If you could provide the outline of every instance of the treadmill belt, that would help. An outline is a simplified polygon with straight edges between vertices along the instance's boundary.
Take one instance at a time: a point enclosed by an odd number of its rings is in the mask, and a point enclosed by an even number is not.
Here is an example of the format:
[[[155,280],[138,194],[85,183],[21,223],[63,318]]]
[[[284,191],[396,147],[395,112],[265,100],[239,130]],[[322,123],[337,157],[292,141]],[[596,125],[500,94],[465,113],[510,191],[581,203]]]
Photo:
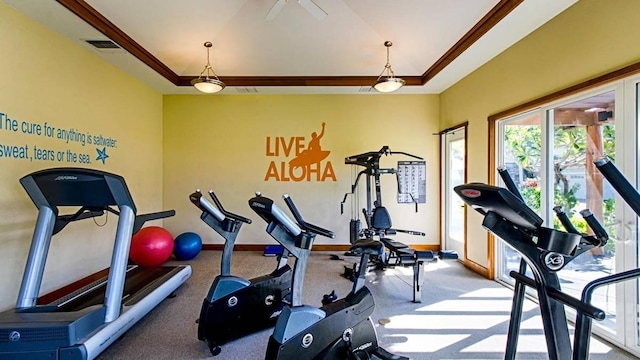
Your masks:
[[[170,267],[142,267],[138,266],[131,269],[127,272],[124,288],[122,302],[126,302],[128,298],[132,297],[148,285],[170,273],[176,268]],[[106,277],[102,283],[67,301],[58,306],[56,312],[70,312],[77,311],[95,305],[100,305],[104,303],[107,282]]]

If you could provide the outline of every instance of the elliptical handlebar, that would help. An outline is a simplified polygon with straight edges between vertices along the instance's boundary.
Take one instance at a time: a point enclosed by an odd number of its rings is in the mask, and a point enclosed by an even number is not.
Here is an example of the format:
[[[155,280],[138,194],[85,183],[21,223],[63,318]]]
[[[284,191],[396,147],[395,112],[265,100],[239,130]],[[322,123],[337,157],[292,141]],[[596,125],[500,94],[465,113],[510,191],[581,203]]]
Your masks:
[[[252,220],[242,216],[226,211],[213,191],[214,190],[209,190],[209,194],[212,199],[222,214],[228,218],[249,224],[251,224]]]
[[[607,232],[604,228],[600,222],[589,209],[583,209],[580,213],[589,226],[593,231],[597,244],[593,245],[599,246],[603,246],[607,243],[609,238]]]
[[[559,220],[567,232],[576,234],[580,234],[580,232],[578,231],[570,220],[568,216],[561,206],[555,206],[553,209],[556,214],[556,216]]]
[[[596,166],[618,193],[638,216],[640,216],[640,194],[636,188],[630,183],[609,158],[605,156],[605,157],[599,159],[594,162]]]
[[[504,182],[507,189],[513,193],[521,200],[523,200],[523,198],[519,190],[510,174],[508,172],[507,168],[503,165],[499,167],[498,167],[497,171]]]
[[[331,238],[335,238],[335,234],[331,231],[312,224],[307,223],[302,217],[298,210],[293,201],[288,194],[284,194],[283,198],[290,210],[299,226],[304,230],[320,235]]]
[[[566,213],[561,206],[555,206],[553,209],[557,217],[563,226],[566,232],[581,235],[583,240],[589,244],[596,247],[602,246],[606,243],[608,239],[608,235],[602,226],[600,225],[602,232],[601,234],[604,234],[602,238],[598,235],[595,236],[587,234],[584,234],[578,231],[573,224]],[[587,208],[581,212],[582,216],[585,217],[586,222],[589,227],[593,228],[590,221],[594,221],[594,226],[598,226],[600,223]],[[592,220],[586,219],[586,212],[590,213]],[[597,235],[598,231],[594,230]],[[584,214],[583,211],[586,211]]]

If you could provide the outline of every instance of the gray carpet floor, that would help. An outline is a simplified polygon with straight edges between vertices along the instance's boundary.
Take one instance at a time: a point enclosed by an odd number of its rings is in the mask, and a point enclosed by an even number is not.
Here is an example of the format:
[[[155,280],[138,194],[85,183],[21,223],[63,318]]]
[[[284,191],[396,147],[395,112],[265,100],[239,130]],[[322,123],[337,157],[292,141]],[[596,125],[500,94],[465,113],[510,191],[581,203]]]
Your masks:
[[[503,359],[512,295],[512,291],[492,281],[487,280],[468,270],[457,261],[440,261],[425,266],[425,283],[421,303],[412,303],[412,270],[401,268],[389,269],[383,272],[370,272],[367,276],[367,285],[374,295],[376,306],[372,319],[376,327],[380,344],[389,351],[416,359]],[[193,270],[192,277],[175,292],[177,296],[166,299],[157,307],[98,357],[99,360],[122,359],[213,359],[235,360],[263,359],[271,328],[223,345],[221,354],[216,357],[211,355],[206,344],[197,339],[197,319],[204,298],[215,276],[219,273],[220,251],[203,251],[194,260],[173,263],[189,263]],[[349,293],[352,283],[339,275],[357,259],[340,253],[312,252],[307,269],[304,290],[304,303],[319,306],[323,295],[334,289],[341,297]],[[518,349],[518,359],[548,359],[539,314],[535,304],[528,301],[525,305]],[[264,257],[259,252],[234,252],[232,274],[246,278],[251,278],[271,272],[275,266],[275,258]],[[591,343],[591,360],[616,360],[637,358],[595,337]],[[330,254],[338,255],[341,260],[330,260]]]

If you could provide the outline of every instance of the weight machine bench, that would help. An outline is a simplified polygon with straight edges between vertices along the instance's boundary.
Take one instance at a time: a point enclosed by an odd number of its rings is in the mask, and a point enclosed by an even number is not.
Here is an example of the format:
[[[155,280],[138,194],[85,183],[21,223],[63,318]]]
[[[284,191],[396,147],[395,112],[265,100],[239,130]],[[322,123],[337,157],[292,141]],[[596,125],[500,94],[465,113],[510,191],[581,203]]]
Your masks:
[[[376,267],[380,269],[391,268],[396,266],[413,267],[413,302],[421,302],[421,292],[424,282],[424,263],[436,262],[438,258],[445,259],[458,259],[456,252],[445,252],[441,251],[436,254],[432,251],[428,250],[416,250],[401,242],[387,237],[387,235],[393,235],[399,232],[420,236],[425,236],[425,233],[409,230],[393,229],[390,216],[385,207],[379,206],[374,209],[369,230],[379,237],[385,248],[382,254],[377,260]]]

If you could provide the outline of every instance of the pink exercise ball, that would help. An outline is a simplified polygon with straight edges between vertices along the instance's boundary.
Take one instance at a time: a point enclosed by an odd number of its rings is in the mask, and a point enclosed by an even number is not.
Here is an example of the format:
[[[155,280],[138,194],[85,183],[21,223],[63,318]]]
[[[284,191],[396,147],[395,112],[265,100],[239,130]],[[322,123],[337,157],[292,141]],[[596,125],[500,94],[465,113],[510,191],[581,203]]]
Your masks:
[[[129,257],[133,262],[139,265],[151,267],[160,265],[167,261],[173,252],[174,246],[174,240],[172,235],[164,228],[157,226],[149,226],[142,229],[132,236],[130,248]]]

